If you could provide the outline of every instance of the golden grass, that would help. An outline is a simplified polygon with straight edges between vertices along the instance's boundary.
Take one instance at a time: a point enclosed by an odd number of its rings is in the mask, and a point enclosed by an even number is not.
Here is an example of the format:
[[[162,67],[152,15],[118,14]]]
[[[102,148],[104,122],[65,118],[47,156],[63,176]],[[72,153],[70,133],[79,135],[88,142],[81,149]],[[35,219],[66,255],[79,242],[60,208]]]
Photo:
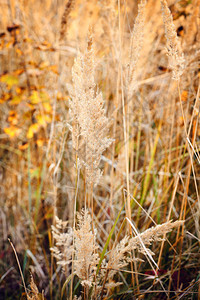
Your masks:
[[[2,237],[0,244],[0,294],[5,299],[116,299],[144,298],[175,299],[187,297],[194,299],[199,298],[199,242],[200,238],[199,213],[200,162],[199,95],[199,65],[200,51],[199,0],[183,1],[150,0],[132,1],[109,0],[95,1],[68,0],[20,1],[9,0],[0,2],[0,7],[3,12],[0,22],[0,105],[1,109],[0,172],[1,183],[0,202],[0,233]]]

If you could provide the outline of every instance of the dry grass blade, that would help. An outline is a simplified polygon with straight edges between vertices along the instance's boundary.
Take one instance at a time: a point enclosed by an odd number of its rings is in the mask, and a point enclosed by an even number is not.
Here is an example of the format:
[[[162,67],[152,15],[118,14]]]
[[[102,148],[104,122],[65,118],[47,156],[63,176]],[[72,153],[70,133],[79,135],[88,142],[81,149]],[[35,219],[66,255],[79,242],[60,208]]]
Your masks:
[[[17,262],[19,269],[23,284],[25,292],[28,298],[28,293],[26,287],[23,274],[21,268],[20,263],[18,258],[17,253],[13,244],[10,240],[9,238],[8,240],[14,252]]]

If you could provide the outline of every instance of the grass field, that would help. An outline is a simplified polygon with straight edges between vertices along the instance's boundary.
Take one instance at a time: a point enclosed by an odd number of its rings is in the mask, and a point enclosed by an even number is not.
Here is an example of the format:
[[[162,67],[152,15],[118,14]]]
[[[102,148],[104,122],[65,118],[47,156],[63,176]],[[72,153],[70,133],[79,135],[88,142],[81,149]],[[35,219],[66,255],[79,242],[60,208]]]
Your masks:
[[[200,0],[142,0],[138,1],[124,0],[28,0],[0,0],[0,39],[0,246],[0,299],[26,299],[31,300],[52,299],[200,299],[200,253],[200,123],[199,119],[200,101]]]

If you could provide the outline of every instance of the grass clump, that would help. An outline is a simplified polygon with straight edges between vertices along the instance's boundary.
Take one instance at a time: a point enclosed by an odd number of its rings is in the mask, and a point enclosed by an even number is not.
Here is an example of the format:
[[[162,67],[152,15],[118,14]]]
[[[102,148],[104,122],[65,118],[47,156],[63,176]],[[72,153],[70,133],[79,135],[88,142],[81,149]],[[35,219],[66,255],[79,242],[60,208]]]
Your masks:
[[[175,299],[186,298],[197,299],[199,287],[199,140],[200,135],[199,126],[199,1],[169,1],[163,0],[119,1],[75,1],[31,0],[1,3],[3,13],[0,22],[0,171],[1,184],[0,211],[0,295],[5,299],[118,299]]]

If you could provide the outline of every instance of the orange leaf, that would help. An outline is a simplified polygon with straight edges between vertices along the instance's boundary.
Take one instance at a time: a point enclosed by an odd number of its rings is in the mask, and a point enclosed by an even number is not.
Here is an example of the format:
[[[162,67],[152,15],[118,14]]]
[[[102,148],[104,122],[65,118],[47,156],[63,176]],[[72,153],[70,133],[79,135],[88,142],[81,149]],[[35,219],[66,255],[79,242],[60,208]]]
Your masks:
[[[10,111],[9,115],[8,120],[12,125],[16,125],[17,123],[17,113],[14,111]]]
[[[181,99],[182,101],[186,101],[188,98],[188,92],[187,91],[183,91],[181,95]]]
[[[15,70],[13,73],[13,75],[17,75],[15,76],[21,75],[24,71],[24,69],[17,69],[19,70]]]
[[[58,92],[57,95],[57,100],[59,100],[63,99],[62,93],[60,92]]]
[[[53,72],[58,75],[59,73],[58,74],[58,69],[56,65],[52,65],[48,67],[48,71],[49,70]]]
[[[24,53],[18,48],[16,49],[16,53],[20,56]]]
[[[36,143],[38,146],[39,147],[43,146],[44,142],[44,139],[38,139],[36,142]]]
[[[28,148],[28,143],[24,143],[24,144],[18,146],[18,147],[20,150],[24,150]]]

